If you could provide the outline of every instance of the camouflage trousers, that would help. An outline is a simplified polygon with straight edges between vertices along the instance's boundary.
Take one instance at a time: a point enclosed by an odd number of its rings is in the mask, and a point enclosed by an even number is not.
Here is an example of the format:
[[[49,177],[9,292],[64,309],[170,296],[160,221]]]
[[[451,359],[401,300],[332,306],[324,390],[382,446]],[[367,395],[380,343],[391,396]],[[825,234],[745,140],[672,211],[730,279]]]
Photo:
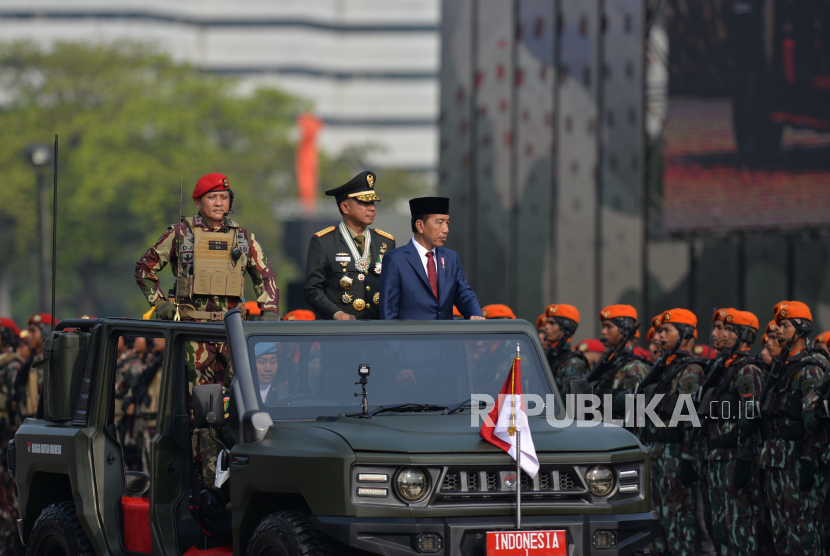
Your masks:
[[[123,449],[125,466],[126,470],[148,472],[148,469],[144,467],[145,458],[143,453],[145,445],[144,442],[145,426],[144,419],[139,415],[123,415],[118,424],[118,436]]]
[[[16,520],[20,517],[17,502],[17,494],[15,482],[9,474],[5,466],[8,442],[13,436],[13,432],[7,429],[2,437],[2,460],[4,464],[0,469],[0,551],[5,555],[13,555],[25,550],[21,545]]]
[[[668,447],[664,456],[652,459],[651,472],[651,488],[653,509],[657,511],[660,521],[658,532],[653,544],[652,553],[658,556],[666,555],[679,556],[695,556],[695,507],[696,489],[695,484],[684,488],[680,479],[681,456],[670,456]]]
[[[757,472],[753,471],[749,484],[740,489],[735,488],[733,479],[736,457],[728,460],[707,462],[708,479],[711,510],[712,535],[722,556],[755,556],[758,549],[758,521],[759,517]]]
[[[230,354],[228,346],[224,343],[190,341],[185,347],[185,356],[188,375],[189,390],[192,394],[193,385],[219,383],[228,389],[233,377],[233,372],[230,362]],[[201,462],[202,474],[202,487],[207,488],[215,486],[215,479],[218,457],[221,447],[211,438],[207,429],[194,429],[191,437],[194,458],[194,462]],[[214,436],[222,440],[220,431],[215,431]]]
[[[809,490],[803,492],[799,490],[798,470],[766,466],[764,475],[766,483],[766,500],[769,510],[769,518],[773,542],[778,555],[822,555],[820,537],[822,527],[821,496],[822,484],[816,484]]]

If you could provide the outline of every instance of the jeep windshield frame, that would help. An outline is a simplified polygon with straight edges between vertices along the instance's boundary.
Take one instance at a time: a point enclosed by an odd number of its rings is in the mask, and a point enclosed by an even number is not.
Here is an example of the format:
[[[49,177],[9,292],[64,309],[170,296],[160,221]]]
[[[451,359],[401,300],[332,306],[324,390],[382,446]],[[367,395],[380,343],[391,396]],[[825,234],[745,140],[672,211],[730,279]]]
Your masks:
[[[480,331],[458,329],[452,332],[375,330],[357,335],[340,328],[339,333],[281,333],[249,334],[247,338],[248,357],[260,410],[268,413],[273,420],[307,420],[327,416],[361,414],[361,402],[358,366],[368,364],[370,371],[366,387],[369,413],[381,408],[405,404],[427,404],[435,408],[406,414],[440,413],[475,396],[497,397],[510,371],[517,345],[521,346],[521,375],[524,394],[534,394],[542,401],[555,399],[553,413],[558,413],[561,403],[545,362],[532,336],[522,331],[489,331],[483,335]],[[398,415],[396,411],[382,411],[372,418]],[[469,406],[456,410],[455,414],[471,412]]]

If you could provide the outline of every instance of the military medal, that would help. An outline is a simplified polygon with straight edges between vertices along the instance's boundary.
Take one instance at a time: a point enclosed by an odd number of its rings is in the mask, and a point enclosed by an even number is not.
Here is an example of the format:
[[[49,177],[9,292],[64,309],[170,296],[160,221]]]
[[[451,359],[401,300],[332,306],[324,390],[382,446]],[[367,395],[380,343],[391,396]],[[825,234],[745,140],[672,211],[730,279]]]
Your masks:
[[[347,290],[351,289],[353,281],[353,279],[349,278],[350,277],[343,275],[340,280],[339,284],[343,290]]]
[[[379,255],[378,259],[375,264],[374,272],[379,275],[381,272],[382,266],[382,262],[383,254]]]
[[[360,298],[356,298],[358,299],[355,299],[352,305],[355,310],[357,311],[361,311],[365,309],[366,305],[365,301]]]
[[[361,281],[364,281],[365,279],[365,275],[361,273],[361,274],[358,275],[358,279]]]
[[[352,298],[348,293],[344,293],[341,299],[344,304],[349,304],[352,302]]]
[[[368,257],[370,252],[371,240],[371,234],[367,232],[364,247],[364,252],[362,255],[358,253],[356,245],[344,222],[341,222],[339,226],[340,232],[355,260],[355,267],[357,271],[362,273],[367,271],[369,267],[369,262]]]
[[[374,294],[373,298],[373,302],[377,305],[379,305],[379,292],[378,292]]]

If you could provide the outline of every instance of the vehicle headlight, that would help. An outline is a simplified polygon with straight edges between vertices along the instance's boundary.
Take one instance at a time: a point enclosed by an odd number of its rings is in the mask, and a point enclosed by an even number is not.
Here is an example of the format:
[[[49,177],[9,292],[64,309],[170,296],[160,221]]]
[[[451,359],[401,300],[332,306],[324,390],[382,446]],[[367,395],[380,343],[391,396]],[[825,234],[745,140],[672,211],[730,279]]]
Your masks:
[[[398,473],[396,480],[396,490],[401,497],[408,501],[416,501],[422,498],[427,491],[427,479],[423,472],[415,468],[405,468]]]
[[[614,476],[612,471],[609,467],[602,465],[597,465],[588,469],[586,476],[586,481],[590,492],[596,496],[606,496],[612,492],[614,485]]]

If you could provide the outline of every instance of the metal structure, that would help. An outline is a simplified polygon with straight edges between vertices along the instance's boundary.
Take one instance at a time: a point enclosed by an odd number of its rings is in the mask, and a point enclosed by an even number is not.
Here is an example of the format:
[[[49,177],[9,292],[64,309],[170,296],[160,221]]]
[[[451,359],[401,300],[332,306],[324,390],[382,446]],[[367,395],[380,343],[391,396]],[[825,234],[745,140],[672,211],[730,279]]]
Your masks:
[[[639,305],[642,280],[644,150],[643,129],[645,9],[644,0],[458,0],[443,3],[442,38],[439,192],[452,198],[453,226],[450,246],[460,252],[465,270],[482,303],[508,303],[520,318],[534,320],[543,304],[566,300],[578,305],[588,321],[580,330],[585,335],[598,331],[597,311],[605,304],[623,302]]]

